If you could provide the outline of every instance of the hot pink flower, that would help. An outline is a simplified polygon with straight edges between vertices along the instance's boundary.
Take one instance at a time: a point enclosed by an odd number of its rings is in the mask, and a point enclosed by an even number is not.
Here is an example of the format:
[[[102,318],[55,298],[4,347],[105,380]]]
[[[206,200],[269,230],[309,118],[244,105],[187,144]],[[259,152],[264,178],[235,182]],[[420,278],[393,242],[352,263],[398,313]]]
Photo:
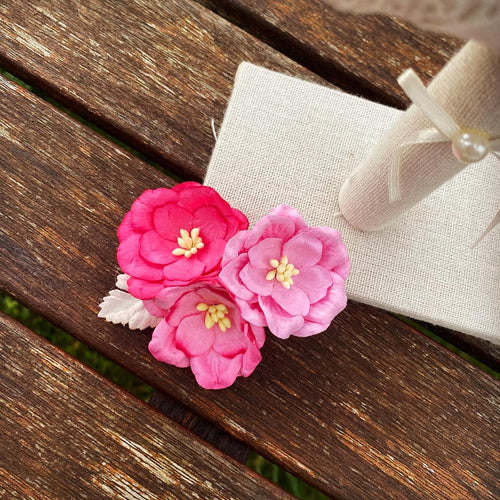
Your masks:
[[[267,326],[276,337],[287,338],[291,335],[305,337],[324,331],[333,319],[346,306],[345,281],[351,265],[339,232],[327,227],[308,227],[299,213],[293,208],[281,204],[258,221],[253,229],[239,232],[226,244],[219,280],[234,294],[244,319],[256,325]]]
[[[145,191],[134,203],[118,229],[118,238],[120,243],[117,253],[118,262],[122,270],[130,276],[128,283],[129,293],[140,299],[150,299],[167,286],[188,284],[196,280],[214,280],[220,270],[221,259],[226,242],[240,230],[248,228],[248,221],[245,216],[222,199],[214,189],[192,182],[186,182],[169,189],[163,188]]]
[[[207,389],[221,389],[230,386],[238,376],[249,377],[261,360],[260,350],[265,340],[264,328],[250,324],[242,319],[240,312],[227,290],[219,286],[202,283],[197,283],[182,287],[174,287],[163,289],[154,299],[145,301],[145,305],[151,314],[164,318],[155,329],[148,349],[156,359],[180,367],[190,367],[199,385]]]

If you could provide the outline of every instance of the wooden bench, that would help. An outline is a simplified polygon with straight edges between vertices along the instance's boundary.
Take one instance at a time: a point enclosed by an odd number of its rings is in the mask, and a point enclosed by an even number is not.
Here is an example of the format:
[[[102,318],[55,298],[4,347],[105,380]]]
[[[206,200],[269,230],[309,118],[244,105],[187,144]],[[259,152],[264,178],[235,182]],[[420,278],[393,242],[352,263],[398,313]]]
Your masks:
[[[29,89],[0,76],[0,221],[0,289],[132,372],[159,391],[151,401],[170,418],[135,399],[6,316],[0,316],[0,496],[7,498],[286,498],[286,494],[228,455],[245,462],[250,448],[334,498],[496,498],[500,493],[498,466],[499,384],[495,379],[387,312],[352,302],[326,333],[304,340],[266,341],[261,365],[252,376],[221,392],[199,389],[190,372],[156,362],[147,351],[150,332],[135,332],[97,319],[99,301],[113,286],[116,273],[116,228],[133,201],[144,189],[174,185],[177,180],[202,179],[214,144],[209,121],[221,122],[237,65],[244,60],[401,107],[407,104],[394,78],[410,64],[430,79],[462,43],[456,40],[422,32],[396,20],[376,16],[358,17],[336,13],[317,1],[295,0],[105,1],[5,0],[0,7],[0,66],[34,88]],[[499,348],[442,328],[438,333],[498,371]],[[56,101],[122,142],[117,144],[54,105]],[[203,435],[204,441],[172,419]],[[153,167],[153,162],[171,172],[170,176]]]

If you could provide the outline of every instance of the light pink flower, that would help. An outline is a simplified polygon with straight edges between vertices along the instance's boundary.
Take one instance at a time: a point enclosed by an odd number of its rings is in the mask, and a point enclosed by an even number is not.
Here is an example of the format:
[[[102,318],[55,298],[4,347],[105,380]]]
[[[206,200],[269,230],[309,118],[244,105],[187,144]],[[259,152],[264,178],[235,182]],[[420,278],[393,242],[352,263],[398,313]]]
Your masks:
[[[233,208],[211,188],[194,182],[186,182],[169,189],[163,188],[145,191],[133,204],[118,229],[118,238],[120,243],[117,253],[118,262],[122,270],[130,276],[128,281],[129,293],[140,299],[151,299],[165,287],[188,284],[196,280],[215,280],[220,270],[221,259],[226,242],[240,230],[248,228],[248,220],[241,212]]]
[[[264,328],[250,324],[242,319],[238,308],[228,291],[220,286],[203,283],[196,283],[182,287],[174,287],[163,289],[154,299],[145,301],[145,305],[151,314],[164,318],[155,329],[148,349],[156,359],[180,367],[190,367],[199,385],[207,389],[221,389],[230,386],[238,376],[249,377],[261,360],[260,350],[265,340]]]
[[[291,335],[305,337],[324,331],[333,319],[346,306],[345,281],[351,265],[339,231],[326,227],[308,227],[299,213],[293,208],[284,205],[280,205],[256,223],[253,229],[237,233],[226,245],[220,276],[222,283],[233,293],[244,318],[255,325],[267,326],[276,337],[287,338]]]

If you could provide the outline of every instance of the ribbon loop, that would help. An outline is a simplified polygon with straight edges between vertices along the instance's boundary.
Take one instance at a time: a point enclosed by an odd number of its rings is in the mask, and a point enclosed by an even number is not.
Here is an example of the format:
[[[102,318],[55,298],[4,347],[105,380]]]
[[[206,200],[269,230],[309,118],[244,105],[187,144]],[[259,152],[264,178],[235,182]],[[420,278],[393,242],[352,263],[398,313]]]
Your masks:
[[[403,152],[410,146],[421,144],[428,144],[442,142],[451,142],[451,150],[456,159],[461,162],[467,164],[480,161],[490,153],[500,160],[500,136],[490,137],[488,133],[484,131],[460,127],[450,115],[436,102],[413,69],[407,69],[398,77],[398,83],[412,101],[432,123],[434,127],[418,131],[400,146],[396,150],[389,170],[388,191],[390,203],[401,199],[401,189],[400,182]],[[492,221],[473,246],[477,245],[500,221],[500,210]]]
[[[400,86],[411,100],[434,125],[440,132],[451,140],[460,132],[460,127],[434,99],[415,72],[411,68],[404,71],[399,77],[397,81]]]

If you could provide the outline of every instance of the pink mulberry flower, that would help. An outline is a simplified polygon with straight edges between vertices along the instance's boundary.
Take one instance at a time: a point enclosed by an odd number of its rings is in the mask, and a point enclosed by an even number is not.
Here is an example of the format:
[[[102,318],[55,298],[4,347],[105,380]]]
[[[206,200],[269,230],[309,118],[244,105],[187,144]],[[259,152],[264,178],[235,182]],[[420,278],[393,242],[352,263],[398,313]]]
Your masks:
[[[264,328],[250,324],[241,318],[240,312],[227,290],[219,286],[203,283],[197,283],[182,287],[164,288],[154,299],[143,302],[150,313],[163,319],[154,330],[149,349],[153,356],[160,361],[180,367],[190,367],[199,385],[207,389],[221,389],[230,386],[238,376],[249,377],[261,360],[260,350],[265,340]]]
[[[241,212],[233,208],[212,189],[194,182],[186,182],[169,189],[163,188],[145,191],[134,203],[118,229],[118,238],[120,243],[117,253],[118,262],[122,270],[130,276],[128,283],[129,293],[140,299],[150,299],[167,286],[185,285],[197,280],[215,280],[220,270],[221,259],[226,242],[240,230],[248,228],[248,220]]]
[[[345,281],[351,265],[339,231],[326,227],[308,227],[299,213],[293,208],[280,204],[266,216],[258,221],[253,229],[239,232],[226,245],[219,279],[234,295],[244,319],[256,325],[267,326],[275,336],[286,339],[291,335],[305,337],[324,331],[333,319],[346,306]]]

